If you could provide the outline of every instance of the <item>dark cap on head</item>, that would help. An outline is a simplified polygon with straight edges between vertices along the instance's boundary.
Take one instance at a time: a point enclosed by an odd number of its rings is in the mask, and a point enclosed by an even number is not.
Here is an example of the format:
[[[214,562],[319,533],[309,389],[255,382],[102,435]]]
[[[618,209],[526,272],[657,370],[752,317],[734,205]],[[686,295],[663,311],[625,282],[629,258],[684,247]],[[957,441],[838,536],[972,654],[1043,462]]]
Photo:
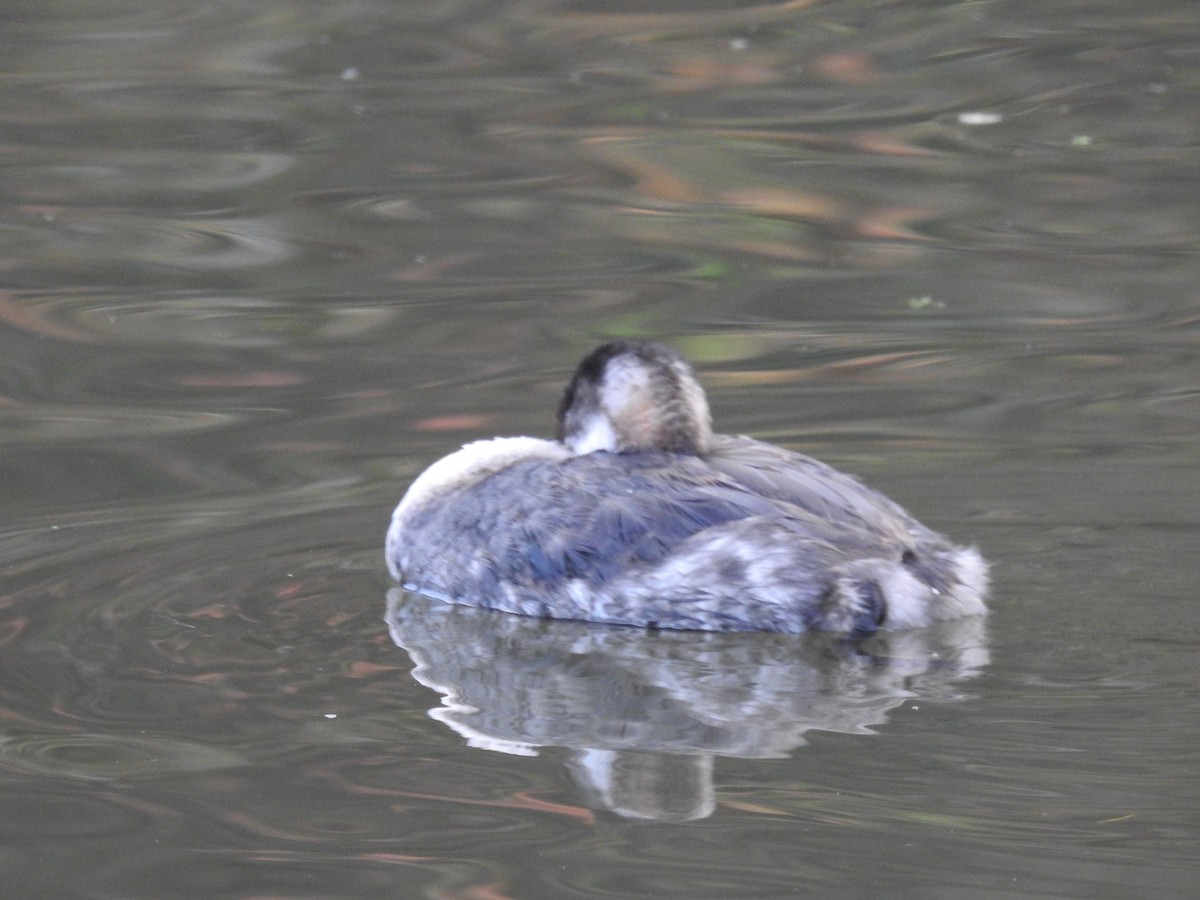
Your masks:
[[[581,361],[564,393],[558,409],[557,439],[579,454],[602,450],[618,452],[659,451],[700,454],[707,450],[712,434],[706,397],[687,362],[676,352],[656,342],[620,340],[600,345]]]

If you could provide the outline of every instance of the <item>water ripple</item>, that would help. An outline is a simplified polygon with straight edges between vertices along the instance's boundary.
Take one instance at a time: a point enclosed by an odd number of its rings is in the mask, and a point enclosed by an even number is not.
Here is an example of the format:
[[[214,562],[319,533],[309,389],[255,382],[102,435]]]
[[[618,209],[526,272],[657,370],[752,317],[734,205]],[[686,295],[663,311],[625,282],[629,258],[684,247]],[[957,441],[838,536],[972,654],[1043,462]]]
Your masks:
[[[229,751],[193,742],[160,737],[141,738],[98,734],[75,734],[53,736],[0,739],[0,769],[13,774],[42,775],[88,780],[140,780],[149,777],[232,768],[248,764],[244,758]]]
[[[229,151],[222,141],[222,150],[206,151],[195,148],[118,149],[94,148],[84,154],[77,149],[45,151],[9,162],[9,170],[14,180],[6,189],[12,199],[44,207],[41,218],[46,228],[57,221],[61,228],[71,224],[69,217],[53,208],[60,203],[77,208],[117,202],[124,206],[142,205],[162,209],[194,200],[202,194],[211,208],[222,204],[233,205],[237,192],[282,175],[295,165],[296,159],[287,153]],[[247,137],[242,142],[250,144],[260,143],[260,139]]]

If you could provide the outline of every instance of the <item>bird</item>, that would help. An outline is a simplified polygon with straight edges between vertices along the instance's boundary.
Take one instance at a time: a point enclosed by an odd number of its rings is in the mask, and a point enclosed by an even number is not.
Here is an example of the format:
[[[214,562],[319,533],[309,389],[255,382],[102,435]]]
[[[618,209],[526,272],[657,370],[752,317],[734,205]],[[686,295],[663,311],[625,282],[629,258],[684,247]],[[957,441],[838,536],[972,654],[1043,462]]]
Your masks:
[[[581,361],[558,403],[556,438],[504,437],[474,441],[434,463],[414,480],[393,512],[384,549],[389,573],[407,589],[445,601],[527,616],[646,628],[712,631],[828,632],[859,639],[881,630],[911,629],[954,618],[985,615],[990,567],[975,547],[958,545],[923,525],[893,501],[855,478],[813,458],[753,438],[713,433],[707,397],[691,366],[675,350],[654,341],[619,340],[602,343]]]

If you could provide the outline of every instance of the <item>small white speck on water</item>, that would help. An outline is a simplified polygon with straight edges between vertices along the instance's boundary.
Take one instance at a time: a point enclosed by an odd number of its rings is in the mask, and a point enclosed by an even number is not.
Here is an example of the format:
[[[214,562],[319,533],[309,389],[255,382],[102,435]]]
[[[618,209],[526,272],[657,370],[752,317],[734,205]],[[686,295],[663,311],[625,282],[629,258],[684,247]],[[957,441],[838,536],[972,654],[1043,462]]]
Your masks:
[[[998,124],[1003,121],[1003,117],[1000,113],[981,111],[970,111],[960,113],[957,118],[959,123],[965,125],[977,126]]]

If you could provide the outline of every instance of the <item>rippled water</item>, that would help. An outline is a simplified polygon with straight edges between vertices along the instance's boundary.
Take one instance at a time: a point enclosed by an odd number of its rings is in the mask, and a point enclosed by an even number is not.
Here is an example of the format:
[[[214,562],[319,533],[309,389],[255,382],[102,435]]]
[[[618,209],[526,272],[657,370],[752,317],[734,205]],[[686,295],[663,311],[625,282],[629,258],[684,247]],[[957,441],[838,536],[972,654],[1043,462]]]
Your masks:
[[[1198,650],[1200,333],[1200,9],[1193,2],[1054,2],[534,3],[72,2],[10,2],[0,18],[0,229],[0,786],[0,881],[9,897],[963,897],[1194,896],[1200,835]],[[996,569],[989,622],[879,639],[859,649],[788,636],[657,635],[490,617],[390,591],[380,554],[387,514],[410,478],[433,458],[477,435],[547,433],[556,395],[576,358],[604,336],[667,338],[697,362],[721,429],[781,442],[861,474],[938,530],[979,544]]]

